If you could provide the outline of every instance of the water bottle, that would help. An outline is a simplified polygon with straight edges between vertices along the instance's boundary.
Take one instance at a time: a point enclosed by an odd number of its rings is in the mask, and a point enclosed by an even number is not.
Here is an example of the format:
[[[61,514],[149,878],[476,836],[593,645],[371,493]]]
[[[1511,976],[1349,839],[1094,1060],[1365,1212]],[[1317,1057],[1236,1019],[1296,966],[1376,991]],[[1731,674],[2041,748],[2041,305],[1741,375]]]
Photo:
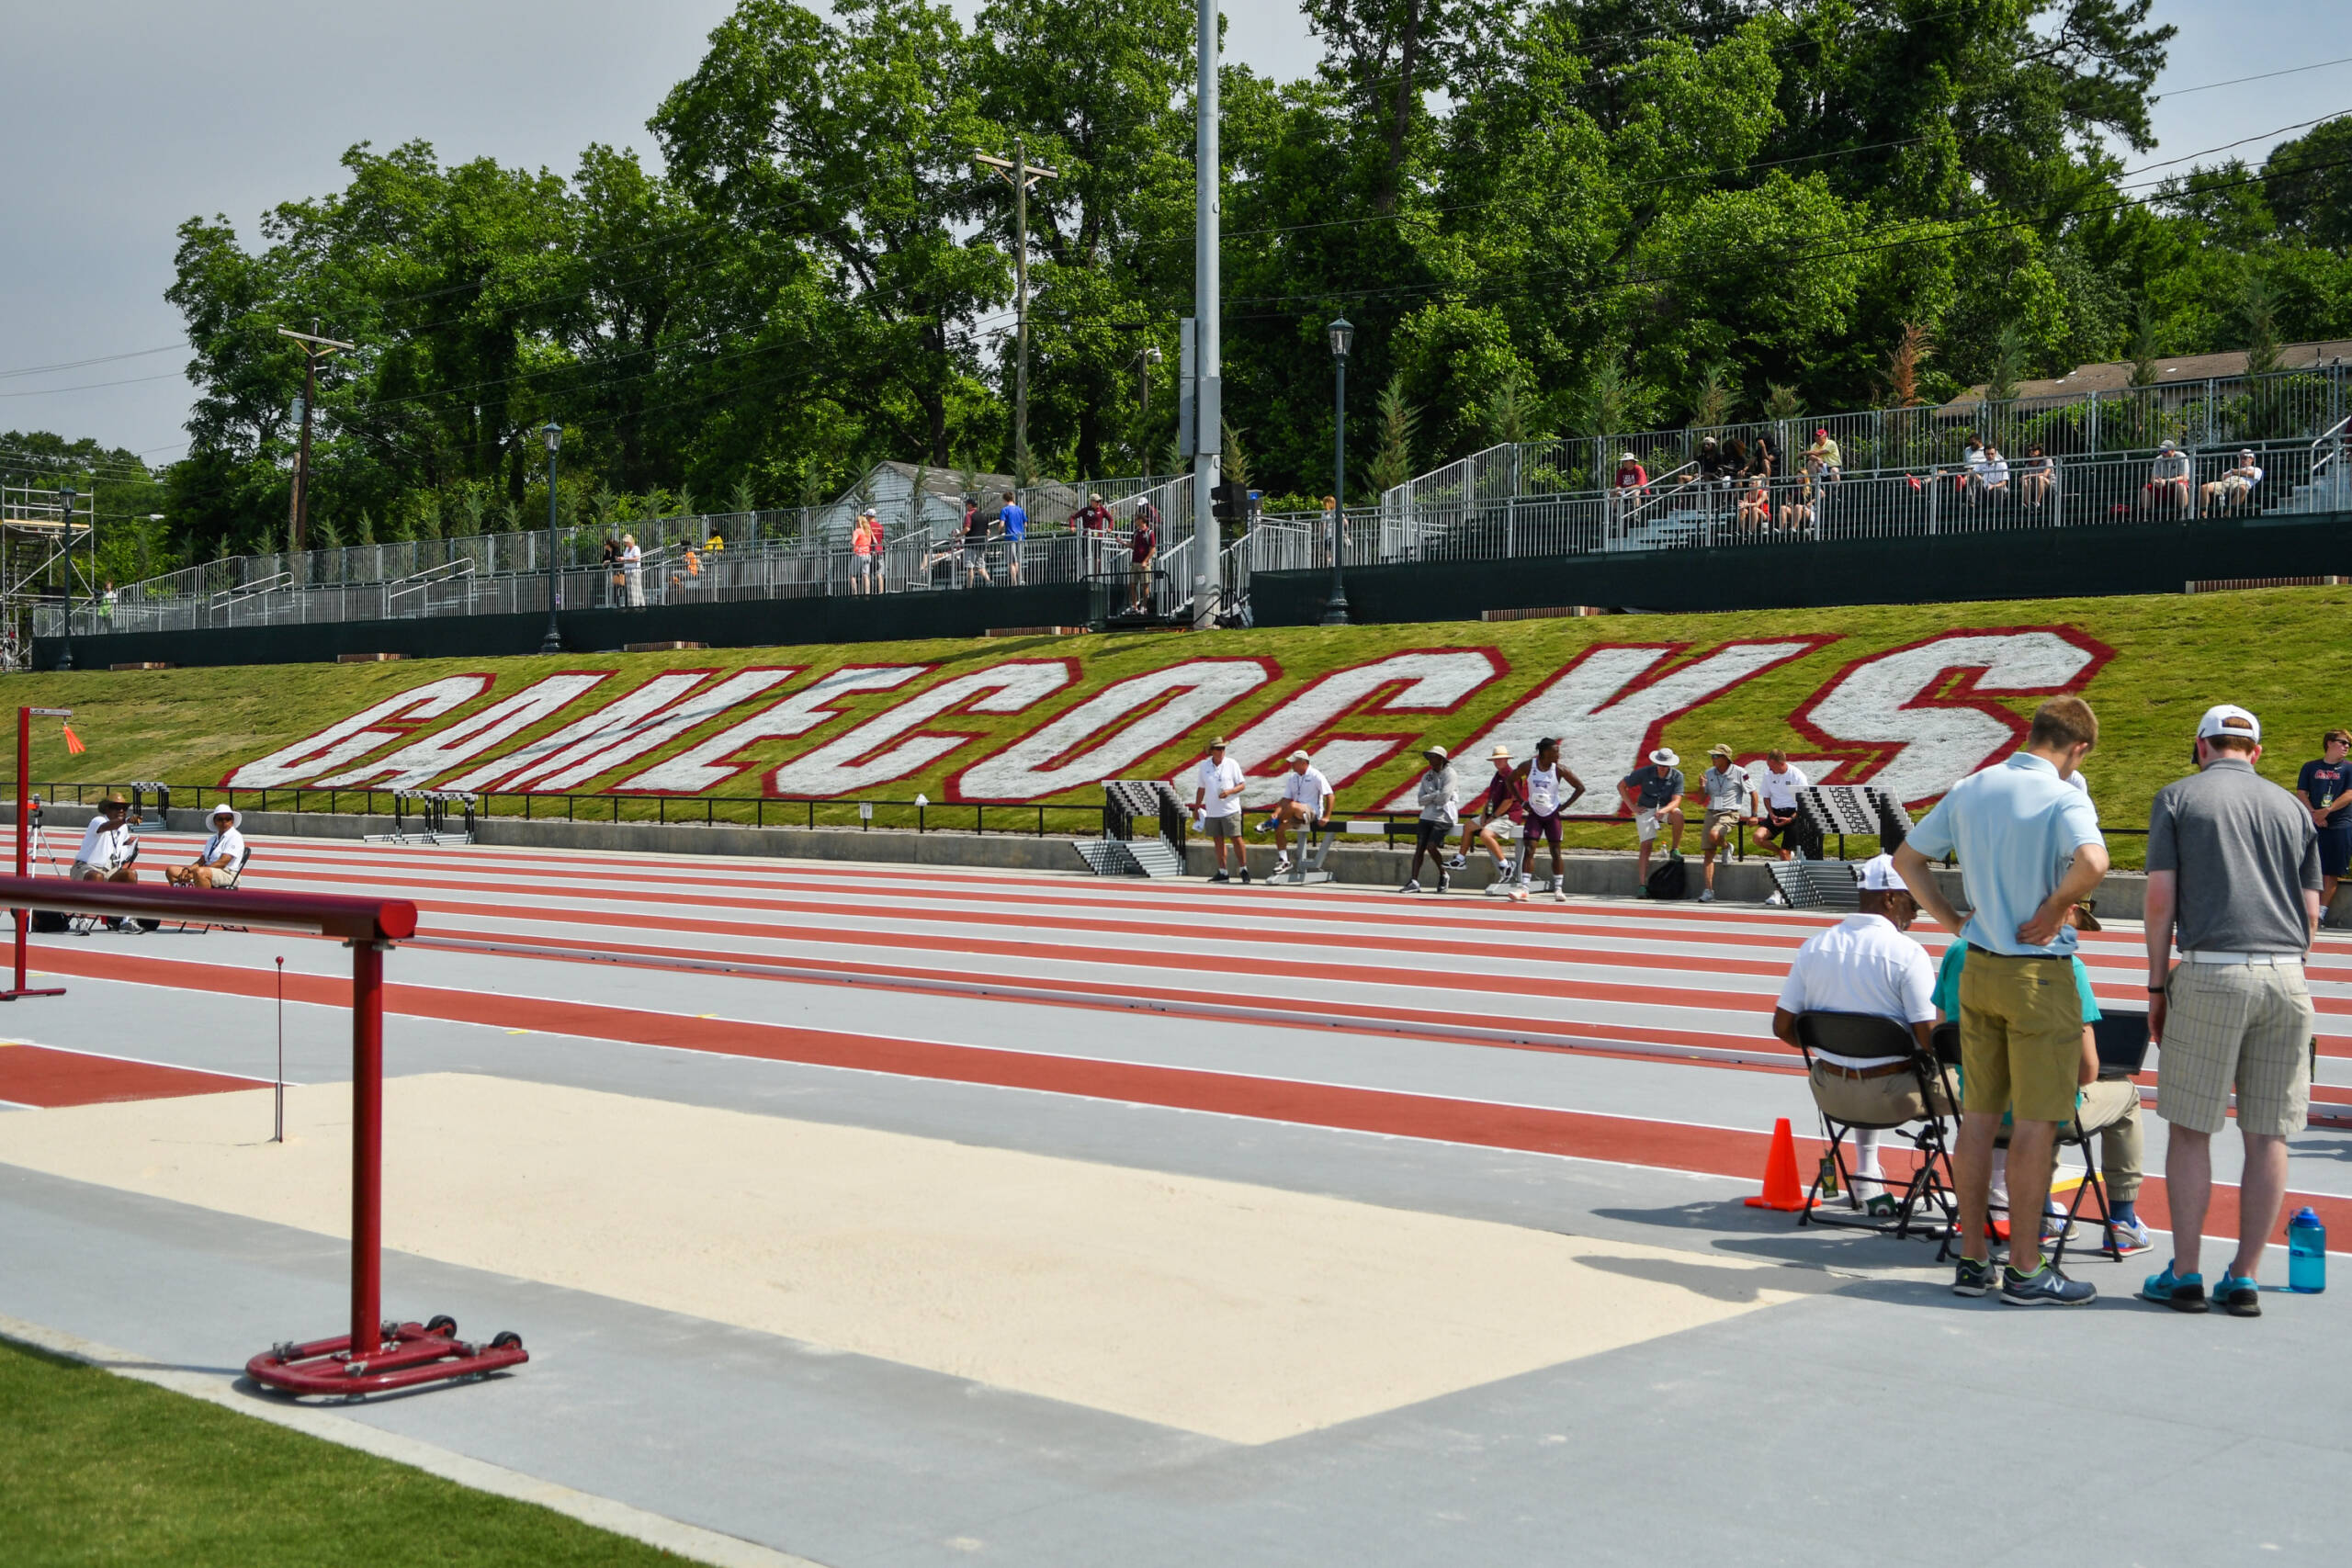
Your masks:
[[[2289,1224],[2290,1290],[2301,1293],[2320,1293],[2325,1289],[2326,1233],[2324,1225],[2312,1209],[2306,1206],[2295,1213]]]

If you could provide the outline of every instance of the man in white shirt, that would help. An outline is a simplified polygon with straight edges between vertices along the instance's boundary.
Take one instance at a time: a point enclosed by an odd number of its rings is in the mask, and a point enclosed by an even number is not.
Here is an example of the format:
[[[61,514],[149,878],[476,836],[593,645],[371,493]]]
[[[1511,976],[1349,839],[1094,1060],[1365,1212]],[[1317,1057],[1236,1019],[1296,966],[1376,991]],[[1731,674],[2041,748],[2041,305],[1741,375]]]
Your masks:
[[[1283,780],[1283,796],[1260,829],[1272,829],[1277,852],[1276,874],[1292,869],[1286,845],[1285,829],[1289,823],[1302,824],[1302,842],[1328,826],[1334,803],[1334,793],[1325,774],[1312,765],[1310,753],[1298,749],[1288,757],[1289,768]]]
[[[225,802],[215,807],[209,818],[212,834],[190,865],[165,870],[166,881],[175,886],[206,888],[232,886],[244,860],[245,845],[240,831],[242,815]]]
[[[1710,765],[1701,775],[1700,785],[1705,802],[1702,841],[1703,886],[1700,902],[1715,901],[1714,885],[1716,863],[1719,852],[1728,861],[1732,836],[1748,815],[1746,809],[1752,790],[1747,774],[1736,762],[1730,746],[1717,743],[1709,752]]]
[[[2236,464],[2219,478],[2199,487],[2202,510],[2207,516],[2225,508],[2243,508],[2255,487],[2261,481],[2264,473],[2252,449],[2244,449],[2237,456]]]
[[[1773,1033],[1793,1047],[1798,1043],[1796,1018],[1808,1010],[1887,1016],[1908,1027],[1921,1050],[1931,1050],[1936,972],[1923,947],[1905,934],[1918,914],[1918,905],[1893,868],[1892,857],[1883,854],[1863,865],[1858,912],[1802,944],[1775,1005]],[[1809,1079],[1814,1096],[1823,1113],[1853,1126],[1855,1195],[1875,1214],[1893,1215],[1897,1206],[1883,1187],[1876,1129],[1924,1118],[1931,1108],[1909,1063],[1869,1063],[1815,1051]],[[1933,1109],[1940,1114],[1951,1111],[1938,1082]]]
[[[1223,883],[1230,880],[1226,864],[1228,845],[1234,850],[1238,870],[1238,881],[1246,884],[1250,879],[1246,852],[1241,841],[1242,821],[1241,795],[1246,781],[1240,766],[1227,759],[1224,737],[1212,739],[1207,754],[1196,772],[1196,792],[1193,808],[1196,823],[1214,843],[1215,870],[1210,881]]]
[[[73,880],[95,880],[130,883],[138,880],[131,867],[139,850],[134,826],[129,818],[130,802],[119,794],[109,794],[102,799],[97,815],[92,818],[75,854],[71,874]]]
[[[1770,848],[1781,861],[1789,859],[1792,852],[1784,841],[1789,829],[1795,824],[1799,816],[1798,793],[1809,784],[1804,771],[1790,762],[1784,751],[1776,749],[1767,752],[1764,765],[1748,769],[1748,775],[1756,803],[1757,841],[1759,848]]]

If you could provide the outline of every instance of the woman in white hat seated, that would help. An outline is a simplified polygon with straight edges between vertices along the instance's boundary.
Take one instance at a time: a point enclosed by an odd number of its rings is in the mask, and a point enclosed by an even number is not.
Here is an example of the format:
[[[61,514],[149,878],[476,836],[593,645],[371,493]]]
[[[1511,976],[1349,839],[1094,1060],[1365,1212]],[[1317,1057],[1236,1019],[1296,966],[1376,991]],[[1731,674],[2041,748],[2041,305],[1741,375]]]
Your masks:
[[[225,803],[216,806],[210,816],[211,835],[191,865],[166,870],[166,880],[175,886],[206,888],[222,888],[234,886],[243,866],[247,848],[239,829],[242,814]]]

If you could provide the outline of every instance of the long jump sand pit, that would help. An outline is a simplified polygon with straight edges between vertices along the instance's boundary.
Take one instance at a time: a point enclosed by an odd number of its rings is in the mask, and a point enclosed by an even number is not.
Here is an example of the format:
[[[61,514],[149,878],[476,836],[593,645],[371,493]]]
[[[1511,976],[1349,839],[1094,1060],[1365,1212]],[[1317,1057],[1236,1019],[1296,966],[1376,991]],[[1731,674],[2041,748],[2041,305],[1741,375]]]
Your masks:
[[[1248,1444],[1285,1437],[1724,1319],[1795,1297],[1791,1273],[1771,1266],[1398,1210],[1241,1184],[482,1076],[426,1074],[387,1082],[387,1246],[447,1262],[571,1287]],[[288,1144],[268,1145],[268,1090],[0,1115],[0,1162],[331,1235],[348,1235],[349,1089],[321,1085],[288,1090]]]

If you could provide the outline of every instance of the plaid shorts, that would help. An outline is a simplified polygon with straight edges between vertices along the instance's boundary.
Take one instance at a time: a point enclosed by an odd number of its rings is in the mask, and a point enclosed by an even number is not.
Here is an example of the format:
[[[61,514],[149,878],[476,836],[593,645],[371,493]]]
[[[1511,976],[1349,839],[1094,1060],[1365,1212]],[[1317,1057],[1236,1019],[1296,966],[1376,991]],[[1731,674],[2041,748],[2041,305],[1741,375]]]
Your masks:
[[[2308,1104],[2314,1013],[2301,966],[2243,965],[2183,963],[2174,971],[2167,989],[2168,1015],[2158,1048],[2159,1114],[2168,1122],[2211,1135],[2225,1129],[2229,1097],[2234,1089],[2241,1131],[2256,1135],[2288,1136],[2304,1130]]]

